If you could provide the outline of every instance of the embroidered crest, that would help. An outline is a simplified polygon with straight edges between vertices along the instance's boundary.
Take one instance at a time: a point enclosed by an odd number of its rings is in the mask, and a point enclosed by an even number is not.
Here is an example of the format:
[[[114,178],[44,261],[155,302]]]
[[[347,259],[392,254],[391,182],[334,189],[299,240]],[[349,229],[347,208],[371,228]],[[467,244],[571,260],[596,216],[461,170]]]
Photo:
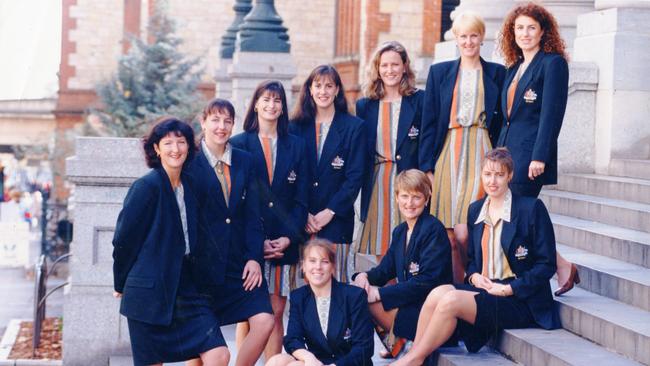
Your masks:
[[[411,273],[413,275],[417,275],[419,272],[419,264],[415,262],[411,262],[409,266],[409,273]]]
[[[419,137],[419,128],[418,130],[415,126],[411,126],[411,127],[408,132],[408,137],[412,139],[415,139],[418,135]]]
[[[537,94],[532,89],[528,89],[524,94],[524,96],[523,97],[526,103],[533,103],[537,98]]]
[[[338,155],[333,159],[331,164],[334,169],[341,169],[344,165],[344,160],[340,157]]]
[[[352,334],[351,330],[350,328],[346,328],[346,329],[344,333],[344,340],[349,340],[351,338]]]
[[[297,176],[294,170],[291,170],[287,178],[288,182],[290,183],[294,183],[296,180]]]
[[[527,248],[522,246],[523,245],[519,245],[516,250],[515,252],[515,256],[518,260],[522,260],[526,258],[528,254],[528,250]]]

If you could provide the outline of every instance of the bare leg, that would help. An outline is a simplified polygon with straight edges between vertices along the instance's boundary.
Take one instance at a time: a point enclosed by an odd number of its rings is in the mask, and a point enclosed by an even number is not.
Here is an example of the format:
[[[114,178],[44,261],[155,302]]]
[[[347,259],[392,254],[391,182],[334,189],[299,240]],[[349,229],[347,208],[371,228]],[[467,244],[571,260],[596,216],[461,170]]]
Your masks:
[[[230,359],[230,354],[226,346],[220,346],[222,347],[217,347],[205,352],[200,355],[202,363],[207,366],[227,366]]]
[[[270,360],[272,356],[282,353],[282,344],[284,332],[283,325],[283,318],[286,302],[286,298],[273,293],[270,297],[272,307],[274,314],[274,326],[265,348],[264,353],[265,360]]]
[[[451,285],[441,285],[432,290],[427,297],[420,312],[417,324],[416,333],[414,341],[414,345],[418,343],[422,338],[425,330],[431,319],[440,299],[447,293],[456,289]]]
[[[265,346],[274,325],[273,315],[266,313],[259,313],[248,319],[250,330],[243,340],[241,344],[238,348],[238,353],[235,365],[238,366],[249,366],[254,365],[259,358]]]
[[[464,281],[464,277],[466,266],[468,262],[467,252],[468,244],[468,229],[466,224],[458,224],[454,226],[454,233],[460,253],[462,263],[463,273],[463,278],[461,283]]]
[[[297,361],[294,357],[288,354],[277,354],[273,356],[266,362],[265,366],[286,366]]]
[[[414,344],[412,349],[402,358],[391,364],[391,366],[410,366],[421,365],[426,357],[447,341],[454,331],[456,327],[458,319],[462,319],[473,325],[476,317],[476,303],[474,299],[476,292],[458,290],[454,290],[445,294],[440,300],[418,344]]]
[[[187,366],[202,366],[203,364],[201,358],[197,358],[186,361],[185,364]]]
[[[453,279],[454,283],[463,283],[464,278],[465,268],[463,257],[463,249],[456,237],[453,229],[447,229],[447,234],[450,242],[451,248],[452,265]],[[465,250],[465,257],[466,255],[466,248]]]
[[[558,286],[562,286],[568,281],[571,270],[571,265],[572,263],[563,258],[559,252],[556,252],[557,270],[557,280]]]
[[[250,327],[247,321],[237,323],[235,337],[237,350],[239,350],[246,336],[248,335]]]

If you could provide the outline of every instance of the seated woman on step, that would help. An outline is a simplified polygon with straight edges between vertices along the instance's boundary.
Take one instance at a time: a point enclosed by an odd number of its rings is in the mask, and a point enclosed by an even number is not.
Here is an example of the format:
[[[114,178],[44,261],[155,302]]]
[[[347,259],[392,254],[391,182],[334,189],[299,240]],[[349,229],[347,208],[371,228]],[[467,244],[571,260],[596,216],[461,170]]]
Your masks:
[[[477,352],[499,329],[539,327],[546,329],[556,329],[560,327],[559,316],[553,305],[553,300],[549,282],[556,270],[556,254],[554,233],[551,221],[544,204],[536,198],[513,195],[507,186],[513,175],[513,159],[506,148],[497,148],[488,152],[482,163],[481,178],[487,197],[471,204],[468,213],[468,223],[470,243],[468,249],[469,264],[467,268],[466,285],[441,285],[430,293],[420,313],[414,344],[410,351],[392,366],[420,365],[429,354],[438,348],[457,330],[469,352]]]

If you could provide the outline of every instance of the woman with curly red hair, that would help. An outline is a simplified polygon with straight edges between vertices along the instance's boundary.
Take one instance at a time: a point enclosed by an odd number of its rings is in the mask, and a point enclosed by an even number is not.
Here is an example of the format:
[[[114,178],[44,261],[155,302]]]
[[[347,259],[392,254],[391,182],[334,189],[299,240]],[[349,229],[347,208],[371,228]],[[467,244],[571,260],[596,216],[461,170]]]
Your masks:
[[[505,146],[512,152],[515,168],[514,175],[510,185],[511,190],[518,195],[537,197],[543,185],[557,184],[557,141],[566,108],[568,92],[568,67],[564,41],[560,36],[557,21],[550,12],[540,5],[531,2],[518,5],[507,15],[502,28],[500,39],[500,45],[507,68],[506,80],[502,92],[502,108],[506,122],[501,131],[497,146]],[[570,290],[579,280],[576,266],[558,255],[557,262],[558,283],[560,287],[555,294],[560,295]]]

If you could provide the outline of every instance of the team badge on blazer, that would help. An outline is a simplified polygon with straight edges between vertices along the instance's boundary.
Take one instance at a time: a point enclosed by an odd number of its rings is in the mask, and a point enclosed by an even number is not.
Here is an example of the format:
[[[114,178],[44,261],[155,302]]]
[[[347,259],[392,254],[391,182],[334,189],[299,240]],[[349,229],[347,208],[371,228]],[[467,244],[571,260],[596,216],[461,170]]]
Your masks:
[[[344,337],[343,335],[344,340],[346,340],[346,341],[350,339],[352,335],[351,329],[350,328],[346,328],[346,329],[344,333]]]
[[[414,139],[419,136],[419,128],[418,130],[415,126],[411,126],[411,127],[408,132],[408,137],[412,139]]]
[[[344,165],[344,160],[340,157],[338,155],[332,160],[331,164],[334,169],[341,169]]]
[[[531,89],[528,89],[524,94],[524,96],[523,97],[526,103],[532,103],[537,99],[537,95],[536,92]]]
[[[519,260],[521,260],[526,259],[526,258],[528,254],[528,249],[525,247],[521,245],[519,245],[516,250],[515,253],[515,257]]]
[[[297,176],[294,170],[291,170],[287,178],[287,181],[290,183],[294,183],[296,180]]]
[[[411,262],[409,266],[409,273],[411,273],[413,275],[417,275],[419,272],[419,264],[415,262]]]

